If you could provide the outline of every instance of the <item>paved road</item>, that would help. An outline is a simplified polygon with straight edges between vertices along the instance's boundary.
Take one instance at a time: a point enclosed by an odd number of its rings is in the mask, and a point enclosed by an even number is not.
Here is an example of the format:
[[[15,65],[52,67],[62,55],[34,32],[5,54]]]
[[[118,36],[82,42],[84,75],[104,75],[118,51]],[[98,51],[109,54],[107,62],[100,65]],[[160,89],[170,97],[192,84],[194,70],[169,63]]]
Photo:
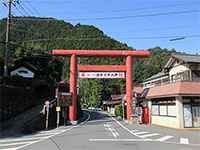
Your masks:
[[[111,117],[104,113],[98,112],[86,112],[87,116],[85,121],[78,125],[77,126],[63,127],[49,131],[43,131],[32,135],[19,137],[18,138],[0,139],[0,149],[9,150],[14,150],[18,149],[27,150],[42,150],[46,149],[51,150],[104,150],[102,149],[109,150],[161,150],[199,150],[200,146],[198,142],[200,139],[200,134],[198,133],[196,138],[199,140],[192,142],[191,139],[181,134],[174,134],[174,132],[165,132],[159,129],[153,128],[151,131],[151,128],[147,128],[142,126],[138,127],[133,125],[129,125],[122,121],[117,120]]]

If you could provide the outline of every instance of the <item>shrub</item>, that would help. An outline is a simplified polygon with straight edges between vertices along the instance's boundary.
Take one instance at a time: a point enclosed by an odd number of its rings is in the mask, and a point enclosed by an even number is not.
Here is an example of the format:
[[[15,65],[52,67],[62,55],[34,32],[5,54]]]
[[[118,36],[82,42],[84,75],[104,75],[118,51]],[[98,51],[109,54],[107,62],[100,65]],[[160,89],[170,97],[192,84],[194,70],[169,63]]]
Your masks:
[[[116,116],[120,116],[123,117],[123,112],[122,105],[119,105],[115,106],[115,114]]]

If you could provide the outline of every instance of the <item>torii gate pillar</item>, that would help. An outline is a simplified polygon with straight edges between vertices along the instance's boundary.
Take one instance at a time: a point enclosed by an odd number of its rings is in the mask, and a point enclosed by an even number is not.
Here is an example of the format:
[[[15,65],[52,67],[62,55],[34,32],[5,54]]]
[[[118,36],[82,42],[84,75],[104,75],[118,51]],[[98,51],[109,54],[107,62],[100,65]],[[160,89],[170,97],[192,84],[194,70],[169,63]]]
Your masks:
[[[131,56],[127,56],[126,59],[126,71],[127,69],[126,74],[126,93],[127,109],[127,119],[130,123],[132,120],[132,114],[133,116],[132,109],[132,99],[133,95],[132,92],[133,94],[132,89],[133,89],[132,87],[133,83],[132,79],[132,75],[133,61]]]
[[[75,55],[71,55],[70,64],[70,91],[72,95],[72,104],[69,108],[69,120],[70,120],[72,124],[76,124],[77,122],[77,56]]]
[[[135,51],[131,50],[127,51],[119,50],[53,50],[52,53],[53,55],[62,56],[71,56],[70,63],[70,91],[72,94],[72,104],[69,109],[69,120],[73,123],[77,123],[77,75],[78,71],[77,66],[78,68],[77,61],[77,57],[80,56],[85,56],[106,57],[122,57],[126,58],[126,66],[118,66],[120,65],[112,66],[84,66],[82,69],[88,70],[88,68],[92,71],[100,71],[98,70],[105,71],[109,71],[107,70],[114,71],[126,71],[126,91],[127,111],[127,120],[132,123],[132,104],[133,90],[132,92],[133,86],[133,76],[132,72],[133,68],[133,57],[147,57],[151,54],[147,51]]]

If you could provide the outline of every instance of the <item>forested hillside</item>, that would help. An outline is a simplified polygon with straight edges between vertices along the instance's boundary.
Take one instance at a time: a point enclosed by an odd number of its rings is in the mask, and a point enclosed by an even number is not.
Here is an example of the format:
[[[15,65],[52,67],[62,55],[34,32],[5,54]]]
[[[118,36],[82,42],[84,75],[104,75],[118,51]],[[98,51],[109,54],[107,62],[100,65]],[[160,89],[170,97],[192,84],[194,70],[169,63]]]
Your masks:
[[[16,60],[20,59],[23,57],[34,55],[48,55],[48,52],[54,49],[108,49],[112,50],[113,49],[123,50],[134,49],[125,44],[120,42],[104,34],[104,32],[93,26],[89,25],[84,25],[78,24],[74,26],[69,23],[51,18],[42,18],[28,17],[24,18],[20,17],[14,17],[11,24],[11,44],[10,48],[11,52],[11,57],[10,62],[12,63]],[[80,94],[83,100],[89,105],[96,105],[96,102],[102,98],[107,93],[109,94],[114,92],[123,92],[124,88],[124,80],[106,80],[88,79],[80,80],[80,88],[81,86]],[[134,67],[134,72],[135,78],[133,79],[137,82],[140,82],[146,78],[160,71],[167,60],[171,51],[157,47],[152,49],[149,49],[152,53],[151,57],[147,59],[141,60],[136,60]],[[106,58],[102,59],[92,58],[81,58],[79,63],[86,64],[120,64],[124,63],[124,60],[120,58],[114,59],[110,59]],[[1,59],[3,55],[5,36],[6,19],[2,19],[4,20],[0,20],[0,53]],[[67,71],[69,71],[69,61],[67,64]],[[69,74],[67,73],[67,79],[68,81]]]

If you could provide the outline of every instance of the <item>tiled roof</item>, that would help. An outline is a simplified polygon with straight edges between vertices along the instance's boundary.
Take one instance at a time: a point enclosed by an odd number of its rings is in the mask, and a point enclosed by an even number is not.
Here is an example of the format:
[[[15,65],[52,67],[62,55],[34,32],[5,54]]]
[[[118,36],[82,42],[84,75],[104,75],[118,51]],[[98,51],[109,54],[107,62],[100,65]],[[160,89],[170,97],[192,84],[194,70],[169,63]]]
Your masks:
[[[200,63],[200,55],[193,55],[183,54],[179,54],[175,53],[177,54],[172,54],[172,57],[176,58],[185,62],[192,63]]]
[[[179,82],[167,84],[165,85],[157,86],[150,88],[148,93],[146,97],[148,99],[154,98],[169,97],[181,95],[184,96],[200,96],[200,82],[195,82],[186,81],[182,82]]]
[[[160,72],[152,76],[151,77],[146,79],[145,81],[149,81],[155,79],[160,78],[164,76],[167,76],[168,74],[164,72]]]

